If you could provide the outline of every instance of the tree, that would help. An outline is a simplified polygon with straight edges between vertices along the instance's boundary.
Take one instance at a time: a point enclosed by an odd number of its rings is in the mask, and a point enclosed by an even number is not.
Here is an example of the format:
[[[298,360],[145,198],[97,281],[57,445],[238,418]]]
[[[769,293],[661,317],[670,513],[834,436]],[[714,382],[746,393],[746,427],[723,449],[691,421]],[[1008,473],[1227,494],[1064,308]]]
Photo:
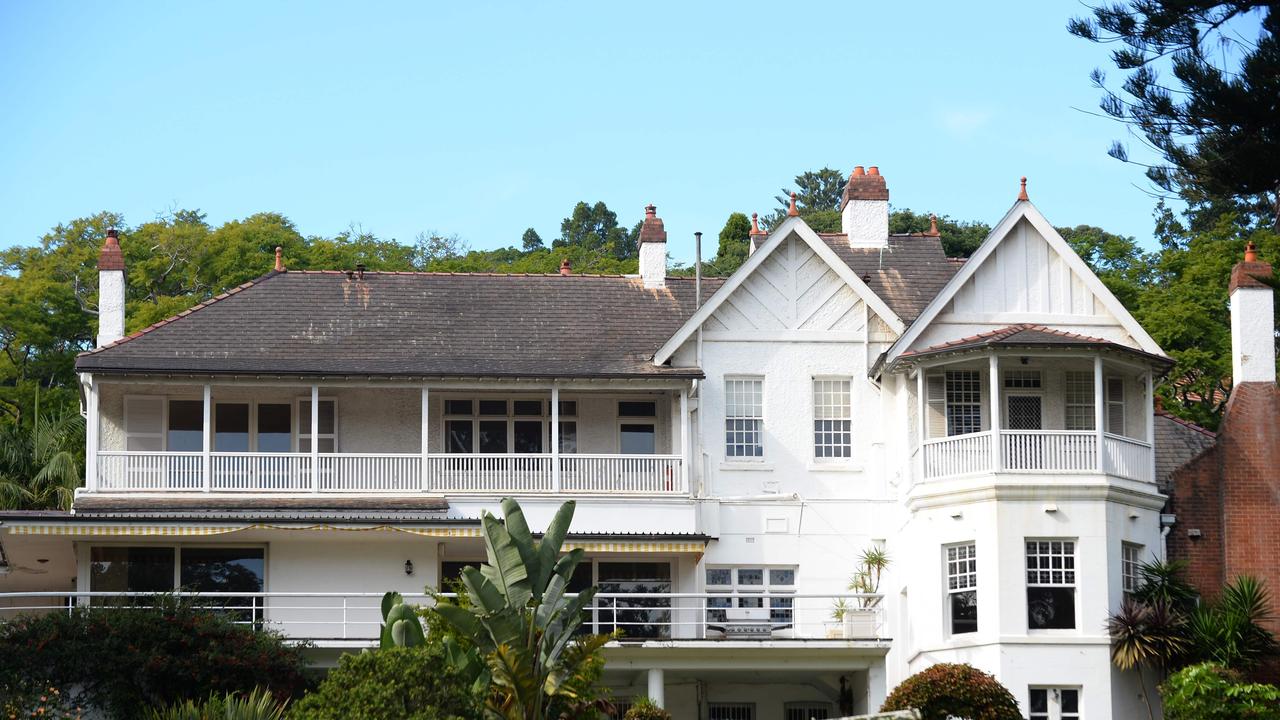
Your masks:
[[[969,720],[1021,720],[1022,716],[1013,695],[992,676],[965,664],[943,664],[934,665],[906,679],[890,694],[881,708],[881,712],[917,709],[923,720],[947,720],[954,717]]]
[[[371,720],[468,720],[480,716],[480,696],[469,687],[469,682],[451,667],[440,642],[420,646],[384,648],[369,652],[344,654],[339,659],[338,666],[329,672],[316,689],[294,704],[289,714],[290,720],[345,720],[350,717]]]
[[[534,228],[530,227],[525,230],[522,236],[522,243],[521,247],[523,251],[528,252],[543,249],[544,244],[542,239]]]
[[[1108,289],[1129,309],[1136,309],[1139,305],[1142,292],[1150,285],[1155,257],[1142,251],[1134,237],[1117,235],[1095,226],[1078,225],[1074,227],[1060,227],[1056,229],[1072,248],[1090,267]]]
[[[979,221],[957,221],[946,215],[937,215],[937,224],[944,253],[949,257],[969,257],[990,233],[992,228],[987,224]],[[916,213],[909,209],[891,211],[889,219],[889,230],[891,234],[907,234],[928,232],[932,227],[931,213]]]
[[[628,259],[638,257],[638,239],[639,223],[630,231],[618,224],[617,215],[601,201],[589,206],[586,202],[577,202],[569,216],[563,219],[561,225],[561,236],[553,242],[553,248],[578,247],[603,253],[616,259]]]
[[[719,242],[716,254],[712,260],[704,265],[704,275],[728,277],[743,264],[749,255],[751,223],[745,213],[735,212],[730,214],[718,237]]]
[[[1265,197],[1273,229],[1280,231],[1280,37],[1280,18],[1273,3],[1266,0],[1215,2],[1208,0],[1131,0],[1092,8],[1092,18],[1075,18],[1068,23],[1069,33],[1091,41],[1119,45],[1111,54],[1112,63],[1127,76],[1118,89],[1108,89],[1105,72],[1096,68],[1091,78],[1103,92],[1101,107],[1106,114],[1124,123],[1161,157],[1161,163],[1147,166],[1146,176],[1159,189],[1186,195],[1241,199]],[[1115,142],[1109,154],[1126,162],[1130,154],[1122,143]],[[1249,21],[1260,20],[1257,29]]]
[[[1273,685],[1246,683],[1240,673],[1212,663],[1203,663],[1185,668],[1174,674],[1161,687],[1165,720],[1280,720],[1280,689]]]
[[[84,422],[78,412],[68,407],[42,412],[39,397],[36,393],[31,412],[8,423],[0,424],[0,508],[10,510],[45,509],[49,508],[70,509],[75,490],[81,482],[84,451]]]
[[[795,177],[797,209],[801,217],[817,232],[839,232],[841,228],[840,205],[847,178],[838,170],[828,167],[814,171],[806,171]],[[781,194],[774,197],[780,207],[762,220],[766,229],[771,230],[785,220],[790,203],[791,189],[781,188]]]

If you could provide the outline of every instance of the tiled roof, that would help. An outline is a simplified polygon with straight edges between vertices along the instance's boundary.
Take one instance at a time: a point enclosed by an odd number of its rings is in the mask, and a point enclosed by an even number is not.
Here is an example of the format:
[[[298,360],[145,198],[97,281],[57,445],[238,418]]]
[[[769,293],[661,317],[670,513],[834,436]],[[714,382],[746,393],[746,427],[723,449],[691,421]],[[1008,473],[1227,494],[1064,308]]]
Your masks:
[[[668,278],[666,289],[645,289],[639,277],[366,272],[362,278],[335,271],[290,271],[269,274],[103,348],[83,354],[76,360],[78,370],[97,372],[162,372],[286,375],[572,377],[701,376],[698,368],[655,367],[649,359],[695,310],[693,278]],[[703,300],[721,286],[723,279],[703,278]]]
[[[1172,476],[1175,471],[1214,445],[1216,441],[1216,434],[1204,428],[1166,412],[1157,410],[1155,414],[1154,455],[1155,461],[1156,481],[1162,492],[1168,493],[1172,488]]]
[[[850,248],[845,234],[819,234],[832,250],[908,325],[917,318],[928,304],[959,269],[960,265],[946,257],[938,237],[915,235],[893,235],[889,237],[887,248]]]
[[[1102,349],[1111,349],[1140,355],[1157,360],[1164,364],[1171,364],[1171,360],[1107,340],[1033,324],[1018,324],[942,343],[922,349],[904,352],[899,356],[902,361],[923,356],[997,346],[1014,347],[1048,346],[1065,347],[1092,347]]]
[[[76,498],[73,505],[73,517],[81,520],[198,520],[306,521],[313,520],[402,522],[453,521],[447,514],[449,505],[442,496],[391,497],[227,497],[192,495],[147,496],[86,494]]]

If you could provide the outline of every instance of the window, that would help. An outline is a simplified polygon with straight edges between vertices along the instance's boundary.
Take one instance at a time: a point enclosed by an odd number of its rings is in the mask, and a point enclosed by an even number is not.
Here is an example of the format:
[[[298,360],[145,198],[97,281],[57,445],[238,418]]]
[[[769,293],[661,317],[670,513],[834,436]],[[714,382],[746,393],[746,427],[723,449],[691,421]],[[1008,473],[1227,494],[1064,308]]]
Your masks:
[[[175,574],[175,563],[174,548],[150,546],[131,547],[117,546],[97,546],[90,549],[90,590],[96,592],[140,592],[149,593],[170,592],[174,590]]]
[[[292,407],[286,403],[261,403],[257,405],[256,432],[257,452],[278,453],[290,452],[292,448]]]
[[[1125,435],[1125,384],[1123,378],[1117,377],[1108,377],[1106,381],[1106,432],[1121,435]]]
[[[671,629],[670,599],[664,596],[672,592],[672,575],[670,562],[638,562],[598,561],[596,567],[598,589],[601,594],[618,593],[652,593],[660,596],[652,598],[601,598],[597,601],[599,625],[597,632],[604,633],[620,630],[626,638],[669,638]]]
[[[319,402],[317,446],[319,453],[336,453],[336,400],[322,398]],[[307,453],[311,452],[311,399],[301,399],[298,404],[298,448],[299,452]]]
[[[197,452],[203,450],[203,400],[178,400],[168,400],[168,409],[166,447],[167,451],[180,451]]]
[[[1075,541],[1056,539],[1052,540],[1027,540],[1026,545],[1028,623],[1029,629],[1075,629]]]
[[[726,379],[725,384],[726,408],[726,458],[761,458],[763,454],[762,434],[763,422],[763,380],[758,378],[745,378],[741,379]]]
[[[1041,389],[1041,374],[1039,370],[1009,370],[1004,373],[1004,387],[1008,389]]]
[[[963,544],[947,546],[945,550],[947,589],[947,600],[950,628],[952,634],[976,632],[978,627],[976,543]]]
[[[214,407],[214,427],[213,450],[219,452],[248,452],[250,448],[250,407],[248,403],[216,403]]]
[[[1125,596],[1129,597],[1136,593],[1140,585],[1140,569],[1143,546],[1138,544],[1122,543],[1121,567],[1122,587]]]
[[[751,703],[721,703],[713,702],[709,704],[708,720],[755,720],[755,705]]]
[[[205,593],[241,592],[258,593],[264,591],[265,553],[263,548],[243,548],[216,546],[96,546],[90,548],[90,590],[94,592],[115,592],[168,593],[176,590]],[[224,607],[237,618],[245,621],[261,619],[260,600],[250,597],[219,597],[201,599],[202,606],[218,605]]]
[[[949,436],[981,432],[981,374],[977,371],[947,371],[945,375],[945,393],[947,432]]]
[[[125,398],[125,422],[126,442],[125,449],[129,451],[160,451],[164,449],[165,437],[164,399],[160,397],[129,396]]]
[[[851,458],[851,381],[847,379],[814,379],[813,385],[814,429],[814,456],[817,461]]]
[[[624,720],[627,713],[634,705],[634,700],[630,698],[623,699],[615,698],[610,702],[613,706],[614,710],[609,716],[610,720]]]
[[[656,416],[656,403],[651,401],[622,401],[618,403],[618,417],[652,417]]]
[[[656,403],[651,401],[619,401],[617,410],[617,414],[621,421],[619,427],[619,452],[624,455],[647,455],[656,453],[656,426],[654,420],[643,421],[647,418],[655,418],[657,410]]]
[[[776,567],[707,567],[706,572],[706,592],[715,596],[707,599],[707,623],[722,624],[729,621],[729,608],[750,609],[767,609],[769,622],[777,628],[789,627],[792,623],[794,602],[791,597],[774,597],[779,594],[791,594],[795,592],[797,568],[793,566]]]
[[[818,702],[790,702],[785,704],[785,720],[826,720],[831,717],[831,708],[829,704]]]
[[[550,451],[550,402],[539,399],[464,399],[446,398],[444,402],[444,444],[446,453],[459,454],[483,453],[494,454],[542,454]],[[574,419],[560,421],[560,444],[562,452],[577,452],[577,425]],[[572,418],[576,413],[576,401],[560,401],[560,414]]]
[[[1095,431],[1094,397],[1095,393],[1093,373],[1086,371],[1067,371],[1064,378],[1065,422],[1065,429],[1072,431]]]
[[[1076,688],[1062,688],[1030,687],[1029,692],[1029,720],[1080,720],[1080,690]]]

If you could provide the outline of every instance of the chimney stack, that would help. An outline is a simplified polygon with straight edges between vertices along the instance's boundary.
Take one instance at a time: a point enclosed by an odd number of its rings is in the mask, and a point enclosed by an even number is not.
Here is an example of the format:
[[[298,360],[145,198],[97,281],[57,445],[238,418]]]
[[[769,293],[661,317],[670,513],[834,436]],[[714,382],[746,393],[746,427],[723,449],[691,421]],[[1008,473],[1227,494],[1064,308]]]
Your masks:
[[[1246,250],[1244,261],[1236,264],[1232,269],[1229,288],[1233,371],[1233,384],[1252,382],[1274,383],[1276,379],[1274,290],[1258,278],[1272,278],[1272,266],[1258,259],[1256,247],[1251,241]]]
[[[124,338],[125,310],[125,266],[122,251],[119,244],[117,230],[109,229],[98,259],[99,283],[97,347],[102,347]]]
[[[645,217],[639,235],[639,268],[644,287],[649,288],[665,288],[666,266],[666,241],[667,237],[662,220],[656,216],[656,205],[650,204],[645,207]]]
[[[754,253],[767,237],[767,233],[761,229],[758,224],[758,213],[753,212],[751,216],[752,222],[752,226],[749,235],[749,255]]]
[[[885,179],[880,174],[877,166],[871,166],[864,170],[863,166],[856,166],[850,176],[842,195],[841,206],[841,226],[850,246],[854,248],[886,247],[888,243],[889,196]]]

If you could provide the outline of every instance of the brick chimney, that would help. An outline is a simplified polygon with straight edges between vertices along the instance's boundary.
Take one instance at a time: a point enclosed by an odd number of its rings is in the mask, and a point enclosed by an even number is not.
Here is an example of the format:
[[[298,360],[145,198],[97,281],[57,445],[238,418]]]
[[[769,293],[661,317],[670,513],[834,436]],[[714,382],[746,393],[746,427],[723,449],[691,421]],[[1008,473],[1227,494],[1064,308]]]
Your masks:
[[[639,235],[639,270],[645,288],[665,288],[666,266],[666,241],[667,237],[662,220],[656,214],[656,205],[650,204],[645,207],[645,217]]]
[[[842,195],[841,206],[841,221],[842,231],[847,237],[850,246],[855,248],[886,247],[888,243],[889,197],[886,181],[875,165],[864,170],[863,166],[856,166],[850,176]]]
[[[99,277],[98,322],[97,347],[103,347],[124,337],[125,312],[125,280],[124,276],[125,264],[116,229],[110,229],[99,255],[98,263]]]
[[[1251,241],[1246,250],[1244,260],[1232,268],[1229,289],[1232,347],[1233,381],[1235,385],[1248,382],[1274,383],[1276,379],[1274,299],[1274,290],[1259,279],[1272,277],[1272,266],[1258,259],[1256,248]]]

